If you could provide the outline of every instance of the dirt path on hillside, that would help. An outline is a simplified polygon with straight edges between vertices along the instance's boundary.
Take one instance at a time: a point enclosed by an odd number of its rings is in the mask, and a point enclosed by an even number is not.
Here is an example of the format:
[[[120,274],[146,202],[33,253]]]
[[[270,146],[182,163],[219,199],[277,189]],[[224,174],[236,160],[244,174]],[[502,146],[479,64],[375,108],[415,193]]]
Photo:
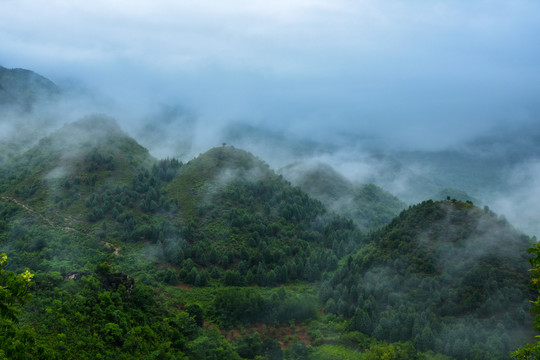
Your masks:
[[[3,196],[2,199],[12,202],[21,207],[27,211],[38,216],[43,220],[49,225],[53,227],[55,227],[54,226],[53,222],[42,214],[34,210],[34,209],[27,205],[22,203],[16,199],[11,197]]]
[[[6,196],[2,196],[1,198],[8,201],[13,203],[21,207],[26,211],[41,218],[44,221],[50,226],[54,228],[60,228],[61,230],[66,232],[71,231],[79,231],[74,228],[67,226],[56,226],[50,219],[26,204],[25,204],[14,198]],[[118,256],[120,251],[121,247],[115,245],[109,242],[102,241],[107,248],[114,247],[114,255]],[[72,223],[70,219],[63,217],[65,222]]]

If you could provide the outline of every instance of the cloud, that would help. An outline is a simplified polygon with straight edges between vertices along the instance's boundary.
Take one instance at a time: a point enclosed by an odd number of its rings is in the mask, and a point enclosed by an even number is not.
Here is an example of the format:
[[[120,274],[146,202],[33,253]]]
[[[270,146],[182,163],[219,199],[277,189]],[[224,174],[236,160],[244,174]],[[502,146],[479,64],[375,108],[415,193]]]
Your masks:
[[[538,221],[538,214],[540,214],[540,204],[538,200],[540,197],[540,159],[530,159],[523,163],[517,164],[512,168],[508,172],[507,184],[504,191],[492,196],[493,199],[490,205],[494,211],[504,216],[515,226],[528,235],[540,237],[540,225]]]
[[[243,119],[252,123],[269,123],[297,134],[319,137],[333,133],[366,134],[387,138],[391,144],[431,147],[443,147],[486,130],[496,123],[510,124],[525,118],[537,118],[540,110],[535,94],[540,92],[540,46],[536,40],[540,27],[538,2],[530,0],[467,1],[290,0],[178,1],[95,1],[83,3],[52,0],[42,4],[27,0],[0,2],[4,21],[0,25],[0,60],[4,66],[30,68],[56,81],[69,77],[79,78],[115,99],[127,110],[159,102],[177,103],[196,112],[213,124]]]

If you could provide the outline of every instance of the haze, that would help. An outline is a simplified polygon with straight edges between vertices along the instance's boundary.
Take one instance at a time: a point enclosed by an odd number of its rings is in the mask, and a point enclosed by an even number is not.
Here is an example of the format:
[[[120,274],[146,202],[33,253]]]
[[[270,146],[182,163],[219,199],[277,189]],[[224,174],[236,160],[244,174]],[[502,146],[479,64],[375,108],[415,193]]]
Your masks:
[[[540,2],[535,0],[459,1],[351,1],[347,0],[231,1],[96,1],[88,2],[0,0],[0,65],[9,68],[26,68],[41,74],[64,88],[83,94],[85,99],[55,105],[48,118],[57,118],[57,124],[74,121],[90,112],[102,112],[118,118],[119,124],[158,157],[175,156],[185,160],[225,141],[253,152],[277,169],[301,158],[330,164],[353,182],[374,182],[410,204],[427,198],[443,187],[452,187],[469,192],[529,234],[540,235],[538,195],[540,191],[539,173],[540,65]],[[0,139],[12,137],[15,120],[32,127],[38,123],[12,119],[0,122]],[[413,151],[438,151],[458,148],[460,153],[417,154]],[[384,157],[372,156],[381,153],[395,158],[404,165]]]
[[[317,139],[343,134],[385,138],[388,144],[432,149],[445,147],[475,136],[494,126],[536,122],[539,114],[540,72],[540,3],[532,0],[514,1],[363,1],[334,0],[241,1],[98,1],[86,2],[6,0],[0,2],[3,21],[0,25],[0,64],[6,67],[29,68],[59,83],[78,79],[88,87],[104,92],[125,110],[140,111],[140,107],[158,104],[180,104],[212,127],[239,120]]]

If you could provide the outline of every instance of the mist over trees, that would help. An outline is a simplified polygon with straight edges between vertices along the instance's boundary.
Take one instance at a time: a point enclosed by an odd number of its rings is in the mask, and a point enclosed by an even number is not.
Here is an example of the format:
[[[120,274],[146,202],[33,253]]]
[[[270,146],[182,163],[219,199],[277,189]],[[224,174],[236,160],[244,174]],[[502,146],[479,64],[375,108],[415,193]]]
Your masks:
[[[473,182],[463,182],[464,188],[450,187],[440,177],[420,176],[389,155],[372,155],[362,159],[369,175],[356,177],[342,171],[358,162],[337,161],[315,145],[293,144],[289,149],[303,149],[277,172],[271,161],[223,140],[196,156],[172,156],[158,160],[110,116],[95,114],[52,126],[52,133],[28,132],[23,138],[2,137],[3,156],[0,162],[0,236],[1,264],[0,321],[6,330],[0,338],[0,358],[68,359],[145,358],[180,359],[380,359],[502,359],[532,340],[534,320],[529,311],[535,292],[530,289],[528,248],[536,241],[513,227],[503,215],[497,215],[487,206],[477,206]],[[4,69],[0,82],[10,104],[7,127],[28,116],[34,118],[41,97],[5,81],[7,75],[52,95],[46,99],[50,107],[60,90],[36,74]],[[387,190],[395,188],[412,191],[408,184],[415,184],[435,199],[409,205]],[[531,348],[526,346],[516,357],[528,356]],[[281,138],[281,151],[287,152],[287,141]],[[237,132],[238,144],[247,139]]]

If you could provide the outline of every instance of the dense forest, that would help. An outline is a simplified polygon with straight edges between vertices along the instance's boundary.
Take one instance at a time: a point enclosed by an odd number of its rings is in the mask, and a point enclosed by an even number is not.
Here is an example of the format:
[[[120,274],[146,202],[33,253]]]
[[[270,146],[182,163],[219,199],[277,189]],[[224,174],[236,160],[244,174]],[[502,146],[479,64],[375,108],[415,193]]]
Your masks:
[[[14,147],[4,140],[2,148],[13,150],[0,162],[0,359],[458,359],[506,359],[513,352],[534,340],[534,317],[530,312],[536,289],[530,288],[529,267],[536,262],[527,251],[536,240],[514,229],[503,217],[495,214],[486,206],[478,209],[469,198],[428,200],[410,207],[374,184],[353,184],[325,166],[304,169],[295,165],[276,171],[249,152],[222,143],[192,159],[156,159],[112,119],[103,115],[91,115],[66,125],[29,145]],[[15,111],[23,115],[28,107],[18,100]],[[453,194],[467,194],[447,188]],[[519,359],[528,356],[523,349]]]

